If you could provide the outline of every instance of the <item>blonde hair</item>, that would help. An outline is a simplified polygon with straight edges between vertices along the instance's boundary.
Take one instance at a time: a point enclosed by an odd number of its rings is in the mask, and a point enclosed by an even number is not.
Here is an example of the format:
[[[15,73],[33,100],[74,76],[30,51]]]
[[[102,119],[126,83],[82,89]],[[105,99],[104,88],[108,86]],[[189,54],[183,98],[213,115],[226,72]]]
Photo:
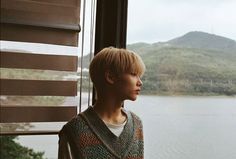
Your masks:
[[[142,76],[144,74],[145,70],[145,66],[140,56],[130,50],[117,48],[112,47],[108,47],[103,49],[95,56],[90,64],[89,71],[91,79],[96,88],[100,87],[98,86],[105,83],[105,72],[109,70],[109,71],[118,76],[119,75],[123,73],[134,73],[138,75],[138,76]]]

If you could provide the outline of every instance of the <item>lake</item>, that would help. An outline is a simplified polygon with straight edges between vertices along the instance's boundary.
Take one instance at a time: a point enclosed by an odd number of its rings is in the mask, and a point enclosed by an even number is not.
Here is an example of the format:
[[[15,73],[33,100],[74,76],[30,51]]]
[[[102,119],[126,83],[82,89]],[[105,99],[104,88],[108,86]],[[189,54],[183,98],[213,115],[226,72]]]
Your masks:
[[[145,149],[145,159],[236,159],[236,97],[171,97],[149,96],[140,96],[137,101],[133,102],[129,101],[125,101],[125,107],[139,115],[143,122],[144,127]],[[50,135],[48,136],[23,136],[19,137],[19,142],[26,146],[31,147],[38,151],[45,151],[45,156],[50,159],[54,159],[57,158],[57,136]]]

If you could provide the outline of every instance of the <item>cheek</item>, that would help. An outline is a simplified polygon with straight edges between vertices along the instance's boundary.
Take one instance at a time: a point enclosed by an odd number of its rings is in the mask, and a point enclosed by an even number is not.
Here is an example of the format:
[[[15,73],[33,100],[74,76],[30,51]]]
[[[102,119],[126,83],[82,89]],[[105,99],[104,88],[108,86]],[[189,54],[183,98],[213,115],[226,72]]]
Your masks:
[[[116,89],[122,91],[128,90],[130,86],[130,84],[127,80],[123,80],[123,79],[119,81],[116,86]]]
[[[128,92],[129,91],[133,91],[134,87],[135,87],[135,83],[131,80],[127,80],[123,82],[120,86],[121,89],[122,87],[122,90]]]
[[[127,90],[126,91],[134,89],[132,88],[135,87],[136,83],[135,84],[136,79],[135,81],[134,77],[130,76],[126,76],[121,78],[117,81],[116,85],[116,89],[123,91]]]
[[[133,84],[132,80],[128,78],[129,79],[123,79],[120,81],[120,85],[124,87],[125,85],[125,87],[130,86],[134,85]]]
[[[125,90],[128,88],[128,84],[124,82],[120,83],[119,83],[116,88],[118,90],[122,90],[120,91]]]

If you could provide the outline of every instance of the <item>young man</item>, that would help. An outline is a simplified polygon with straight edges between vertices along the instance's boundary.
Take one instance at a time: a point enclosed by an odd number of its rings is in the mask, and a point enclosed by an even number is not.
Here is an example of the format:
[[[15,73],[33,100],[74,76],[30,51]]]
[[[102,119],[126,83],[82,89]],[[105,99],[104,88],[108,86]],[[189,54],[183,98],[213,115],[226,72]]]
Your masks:
[[[91,79],[95,87],[97,95],[97,99],[94,105],[89,107],[88,109],[78,115],[66,124],[59,133],[59,159],[137,159],[143,159],[144,157],[143,132],[141,120],[133,113],[124,109],[123,106],[124,100],[130,100],[135,101],[140,92],[142,84],[140,78],[145,70],[145,66],[140,57],[136,54],[128,50],[109,47],[102,50],[92,59],[89,70]]]

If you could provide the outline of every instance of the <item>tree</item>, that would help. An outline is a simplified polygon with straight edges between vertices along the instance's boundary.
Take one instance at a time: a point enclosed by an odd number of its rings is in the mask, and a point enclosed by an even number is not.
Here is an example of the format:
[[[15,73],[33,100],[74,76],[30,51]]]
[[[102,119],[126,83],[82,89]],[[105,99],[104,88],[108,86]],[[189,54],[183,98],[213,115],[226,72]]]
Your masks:
[[[15,143],[16,136],[0,136],[0,159],[43,159],[43,156],[44,152],[34,152],[33,149],[28,148],[23,146],[16,142]]]

